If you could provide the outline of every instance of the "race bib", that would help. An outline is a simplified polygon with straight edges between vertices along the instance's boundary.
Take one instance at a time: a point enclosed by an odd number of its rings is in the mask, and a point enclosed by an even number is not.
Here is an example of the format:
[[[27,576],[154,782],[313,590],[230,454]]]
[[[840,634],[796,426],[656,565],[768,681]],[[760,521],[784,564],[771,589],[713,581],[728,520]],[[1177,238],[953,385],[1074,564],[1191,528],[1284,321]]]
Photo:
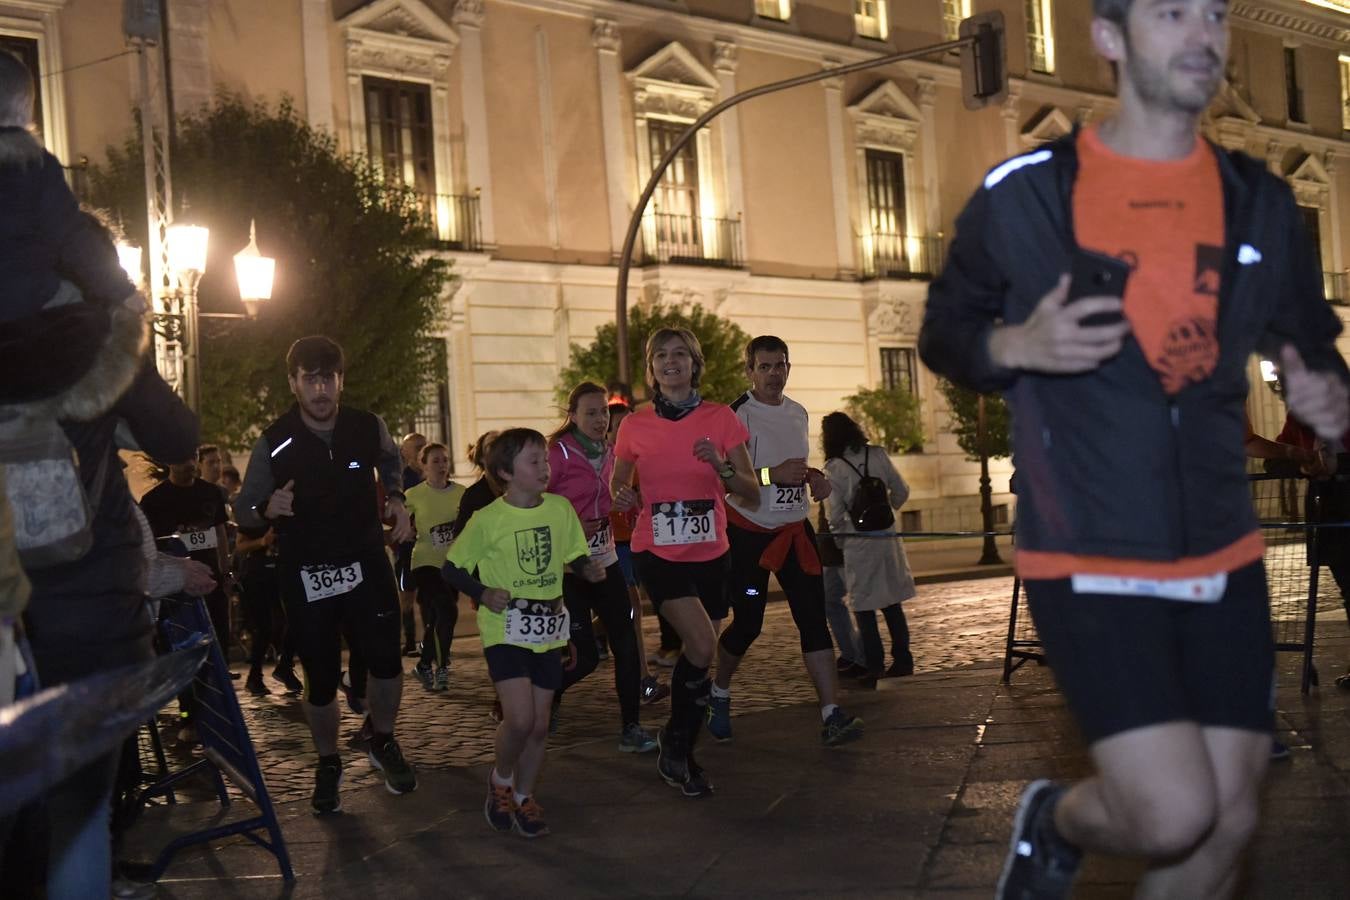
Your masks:
[[[804,485],[788,486],[771,485],[769,488],[770,494],[769,510],[775,512],[797,512],[805,510],[805,489]]]
[[[714,511],[714,502],[709,499],[656,503],[651,505],[651,519],[654,544],[658,546],[683,545],[716,542],[717,538]]]
[[[506,643],[517,646],[528,647],[548,645],[567,641],[570,635],[570,618],[567,609],[559,603],[557,613],[543,604],[531,603],[528,609],[510,608],[504,613],[504,635]]]
[[[597,531],[588,538],[589,555],[593,558],[602,558],[614,552],[615,547],[612,529],[608,520],[604,520]]]
[[[453,523],[447,522],[435,526],[430,529],[429,534],[432,545],[439,549],[449,547],[453,541],[454,537]]]
[[[189,552],[193,552],[210,549],[214,549],[218,547],[217,529],[211,528],[205,530],[186,532],[180,532],[179,537],[183,542]]]
[[[312,602],[352,591],[363,582],[362,568],[358,561],[347,565],[333,566],[300,567],[301,576],[305,591],[307,601]]]
[[[1071,580],[1074,593],[1153,597],[1168,600],[1201,603],[1218,603],[1226,590],[1227,572],[1211,576],[1176,579],[1154,579],[1098,575],[1074,575]]]

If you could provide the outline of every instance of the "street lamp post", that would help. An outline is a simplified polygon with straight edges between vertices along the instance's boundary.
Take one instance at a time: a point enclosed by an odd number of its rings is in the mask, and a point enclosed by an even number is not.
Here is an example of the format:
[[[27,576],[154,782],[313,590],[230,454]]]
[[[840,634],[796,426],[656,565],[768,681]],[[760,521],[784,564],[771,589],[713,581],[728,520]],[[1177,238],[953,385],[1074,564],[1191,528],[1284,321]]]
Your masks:
[[[153,311],[153,324],[156,334],[171,347],[173,372],[162,372],[175,382],[187,406],[200,413],[200,318],[240,319],[257,317],[262,302],[270,300],[275,272],[275,260],[260,254],[256,241],[256,225],[251,220],[249,244],[234,257],[237,281],[246,313],[201,313],[198,307],[198,287],[206,267],[209,232],[205,227],[175,224],[168,229],[167,241],[173,290],[163,297],[165,309]],[[119,241],[117,248],[120,262],[134,283],[142,285],[141,248]]]

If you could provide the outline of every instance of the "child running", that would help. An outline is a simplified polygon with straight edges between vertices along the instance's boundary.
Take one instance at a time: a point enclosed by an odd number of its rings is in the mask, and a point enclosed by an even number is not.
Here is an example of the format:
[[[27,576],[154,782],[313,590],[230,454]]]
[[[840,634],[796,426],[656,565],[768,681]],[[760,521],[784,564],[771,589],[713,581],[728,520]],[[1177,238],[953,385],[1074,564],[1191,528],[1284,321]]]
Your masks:
[[[503,709],[495,736],[495,757],[484,812],[490,827],[534,839],[550,832],[533,794],[543,762],[552,700],[564,677],[561,649],[568,646],[569,618],[561,598],[563,573],[567,570],[597,584],[606,578],[604,569],[591,558],[583,528],[571,503],[561,497],[545,493],[549,478],[548,453],[543,435],[533,429],[513,428],[502,432],[491,443],[485,459],[485,473],[503,495],[475,513],[451,547],[442,573],[451,586],[478,602],[477,621],[489,672]],[[469,574],[477,567],[479,579]]]
[[[428,690],[444,691],[448,689],[450,646],[458,616],[457,594],[441,579],[439,568],[455,536],[453,528],[465,490],[464,486],[449,482],[449,453],[445,444],[434,442],[425,444],[418,455],[424,480],[407,490],[405,504],[412,516],[417,535],[411,554],[411,569],[424,624],[421,657],[413,672]]]

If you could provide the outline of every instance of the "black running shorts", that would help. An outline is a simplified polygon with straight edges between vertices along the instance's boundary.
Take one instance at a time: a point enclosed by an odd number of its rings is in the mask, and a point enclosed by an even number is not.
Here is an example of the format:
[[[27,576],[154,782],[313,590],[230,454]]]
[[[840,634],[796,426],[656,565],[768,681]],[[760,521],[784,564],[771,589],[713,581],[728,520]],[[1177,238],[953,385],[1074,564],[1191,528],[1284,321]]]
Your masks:
[[[727,618],[729,606],[725,593],[727,570],[726,554],[711,560],[700,562],[676,562],[665,559],[649,551],[633,553],[636,573],[658,613],[663,602],[684,597],[698,597],[711,620],[721,620]]]
[[[518,678],[527,678],[534,686],[547,690],[557,691],[561,685],[563,677],[563,649],[555,649],[539,652],[527,648],[506,644],[497,644],[483,649],[490,678],[493,683]]]
[[[1028,604],[1048,661],[1086,740],[1091,743],[1129,730],[1175,721],[1190,721],[1201,725],[1270,733],[1273,727],[1274,689],[1274,651],[1264,564],[1259,560],[1229,574],[1225,594],[1214,604],[1141,597],[1074,593],[1070,579],[1025,581]]]

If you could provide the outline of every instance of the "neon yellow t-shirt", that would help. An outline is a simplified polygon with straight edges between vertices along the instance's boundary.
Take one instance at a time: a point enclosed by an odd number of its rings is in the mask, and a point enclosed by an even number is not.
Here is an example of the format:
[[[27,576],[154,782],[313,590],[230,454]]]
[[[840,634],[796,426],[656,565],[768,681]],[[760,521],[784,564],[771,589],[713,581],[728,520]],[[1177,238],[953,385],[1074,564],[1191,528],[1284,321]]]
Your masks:
[[[411,558],[411,566],[415,568],[427,566],[439,568],[444,561],[454,537],[451,527],[456,518],[465,489],[462,485],[452,482],[444,489],[438,490],[426,482],[422,482],[406,491],[405,506],[414,518],[417,535]]]
[[[567,563],[589,557],[589,550],[582,526],[571,503],[561,496],[544,493],[539,506],[528,508],[513,507],[500,497],[475,513],[451,547],[447,560],[468,572],[478,568],[479,580],[487,586],[509,591],[513,599],[560,602],[564,570]],[[477,622],[483,647],[505,643],[505,616],[480,605],[477,611]],[[533,651],[542,652],[566,645],[566,635],[561,640],[548,644],[530,646]]]

